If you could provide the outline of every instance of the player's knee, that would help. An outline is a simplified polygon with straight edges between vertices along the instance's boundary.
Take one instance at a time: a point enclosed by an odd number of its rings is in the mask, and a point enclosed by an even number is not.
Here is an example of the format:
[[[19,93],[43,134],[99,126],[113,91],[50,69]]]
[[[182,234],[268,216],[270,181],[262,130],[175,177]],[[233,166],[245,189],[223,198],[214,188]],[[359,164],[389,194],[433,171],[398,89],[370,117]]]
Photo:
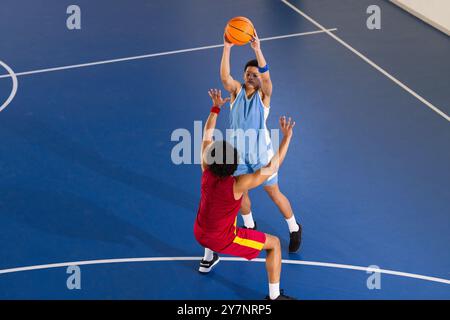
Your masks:
[[[281,246],[280,239],[278,237],[274,236],[274,249],[279,250],[280,250]]]
[[[270,185],[272,186],[265,186],[264,189],[269,196],[271,197],[275,195],[279,190],[280,189],[276,186],[278,185],[272,185],[274,186]]]
[[[282,201],[282,193],[278,190],[280,189],[266,189],[266,191],[273,202],[278,203]]]
[[[280,250],[281,246],[281,244],[279,238],[275,236],[271,235],[266,235],[266,249],[273,250]]]
[[[274,252],[277,253],[281,251],[281,243],[279,238],[278,237],[274,237]]]

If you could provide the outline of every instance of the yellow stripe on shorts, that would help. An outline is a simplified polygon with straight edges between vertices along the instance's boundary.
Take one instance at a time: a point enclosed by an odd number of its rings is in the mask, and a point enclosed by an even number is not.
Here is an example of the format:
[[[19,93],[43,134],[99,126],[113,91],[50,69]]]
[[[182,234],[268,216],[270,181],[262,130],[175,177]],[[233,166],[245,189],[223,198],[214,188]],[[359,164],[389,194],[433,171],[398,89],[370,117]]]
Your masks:
[[[236,236],[233,242],[240,245],[252,248],[258,250],[262,250],[264,243],[248,239],[244,239],[237,236]]]

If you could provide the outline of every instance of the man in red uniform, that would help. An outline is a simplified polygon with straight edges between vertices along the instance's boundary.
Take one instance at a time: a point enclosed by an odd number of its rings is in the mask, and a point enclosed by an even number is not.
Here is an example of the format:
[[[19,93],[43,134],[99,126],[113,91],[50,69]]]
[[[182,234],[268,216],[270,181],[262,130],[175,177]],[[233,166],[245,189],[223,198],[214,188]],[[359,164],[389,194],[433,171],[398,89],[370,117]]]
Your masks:
[[[219,257],[216,252],[245,258],[249,260],[256,258],[262,250],[267,250],[266,267],[269,283],[269,294],[268,299],[287,300],[294,299],[285,295],[280,290],[281,256],[280,240],[275,236],[254,230],[236,227],[236,220],[241,204],[243,193],[262,184],[272,175],[277,172],[286,155],[291,139],[295,123],[284,117],[280,118],[280,126],[283,136],[279,149],[268,165],[250,174],[246,174],[236,177],[232,176],[238,164],[238,154],[236,149],[225,141],[213,141],[212,135],[220,109],[230,98],[222,99],[220,90],[215,89],[209,91],[213,106],[205,125],[202,146],[202,162],[201,199],[194,227],[194,233],[197,240],[205,249],[205,256],[200,263],[199,272],[208,273],[219,261]]]

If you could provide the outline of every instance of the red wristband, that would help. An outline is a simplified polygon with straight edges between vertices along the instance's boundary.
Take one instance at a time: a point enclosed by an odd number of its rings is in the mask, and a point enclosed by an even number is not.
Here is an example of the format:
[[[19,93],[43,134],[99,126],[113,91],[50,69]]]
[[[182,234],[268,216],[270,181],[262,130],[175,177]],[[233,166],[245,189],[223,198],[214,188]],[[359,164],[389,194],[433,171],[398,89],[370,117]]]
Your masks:
[[[214,113],[219,114],[220,112],[220,108],[216,106],[213,106],[211,109],[211,113]]]

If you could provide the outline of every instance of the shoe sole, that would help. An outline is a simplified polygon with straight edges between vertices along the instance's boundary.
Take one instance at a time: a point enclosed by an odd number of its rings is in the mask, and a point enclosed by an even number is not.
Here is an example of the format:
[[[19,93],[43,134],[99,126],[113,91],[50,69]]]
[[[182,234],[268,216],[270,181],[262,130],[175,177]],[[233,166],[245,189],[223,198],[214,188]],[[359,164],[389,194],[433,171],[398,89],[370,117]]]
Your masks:
[[[289,251],[291,250],[287,251],[290,253],[288,254],[293,254],[299,252],[300,248],[298,248],[298,249],[294,251]]]
[[[199,273],[204,274],[208,274],[216,264],[220,261],[220,257],[209,267],[204,267],[200,266],[198,270]]]
[[[302,245],[301,241],[297,249],[292,251],[289,249],[288,252],[291,253],[296,253],[300,251],[301,247],[301,243]]]

